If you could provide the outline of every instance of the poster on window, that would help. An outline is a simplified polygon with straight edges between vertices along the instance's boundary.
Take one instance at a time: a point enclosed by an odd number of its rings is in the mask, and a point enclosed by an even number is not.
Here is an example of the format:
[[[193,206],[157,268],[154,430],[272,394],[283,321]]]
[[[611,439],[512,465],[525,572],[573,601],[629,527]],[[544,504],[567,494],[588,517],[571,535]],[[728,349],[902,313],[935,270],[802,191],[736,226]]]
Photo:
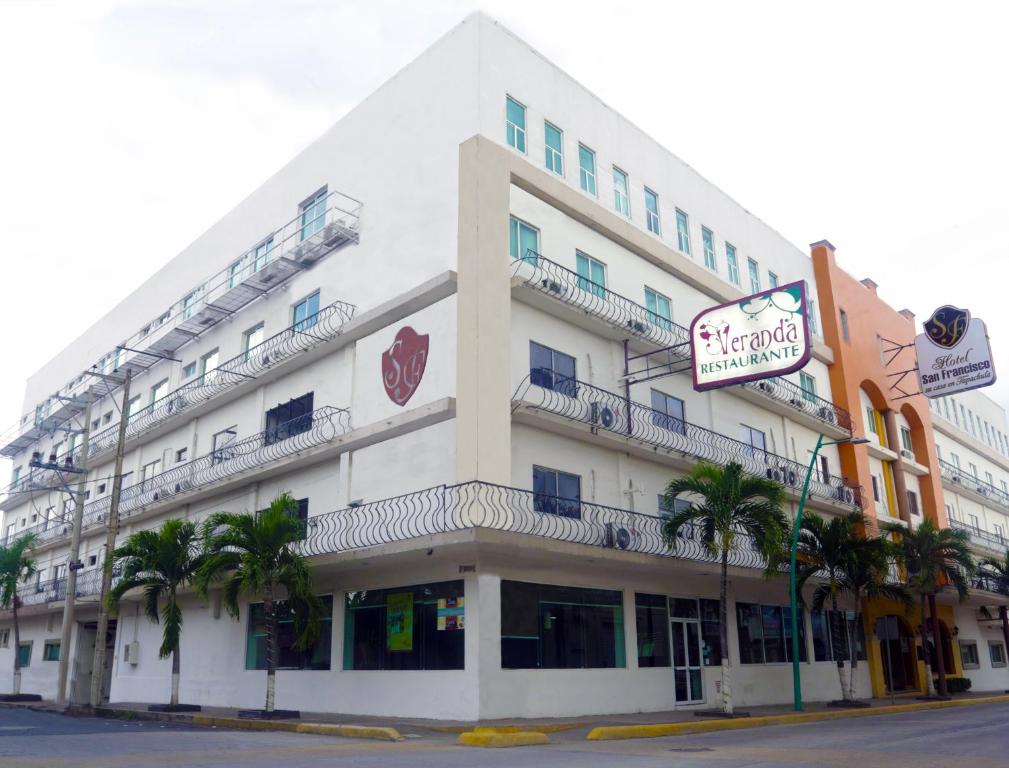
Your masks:
[[[464,597],[459,597],[439,598],[437,601],[437,631],[448,631],[464,629]]]
[[[394,593],[387,595],[386,614],[387,650],[393,652],[413,650],[413,592]]]
[[[920,389],[922,394],[930,398],[942,397],[994,384],[996,379],[990,344],[985,325],[980,319],[972,318],[968,310],[946,305],[937,309],[923,324],[924,332],[916,336],[915,341]]]

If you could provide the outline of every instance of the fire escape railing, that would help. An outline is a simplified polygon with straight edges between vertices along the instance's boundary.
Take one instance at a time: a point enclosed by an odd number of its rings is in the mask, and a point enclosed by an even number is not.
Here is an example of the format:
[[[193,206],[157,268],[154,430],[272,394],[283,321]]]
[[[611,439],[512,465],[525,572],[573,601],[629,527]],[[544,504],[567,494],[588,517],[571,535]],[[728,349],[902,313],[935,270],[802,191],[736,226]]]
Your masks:
[[[513,398],[519,407],[530,407],[588,425],[592,428],[642,442],[669,452],[724,465],[736,461],[752,474],[773,479],[794,490],[800,490],[808,468],[797,462],[661,412],[618,395],[583,382],[561,377],[547,369],[534,369],[520,384]],[[818,469],[811,477],[809,495],[857,509],[862,507],[861,488],[847,482],[839,476],[823,476]]]
[[[954,465],[940,459],[939,462],[942,478],[980,495],[989,498],[1009,510],[1009,493],[966,472]]]

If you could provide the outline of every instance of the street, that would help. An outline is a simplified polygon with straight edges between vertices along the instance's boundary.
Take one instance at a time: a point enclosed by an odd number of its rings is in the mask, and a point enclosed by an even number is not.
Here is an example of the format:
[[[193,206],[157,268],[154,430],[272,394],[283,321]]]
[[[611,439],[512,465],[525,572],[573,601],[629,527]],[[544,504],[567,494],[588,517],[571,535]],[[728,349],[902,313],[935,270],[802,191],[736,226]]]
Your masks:
[[[240,732],[103,719],[82,719],[25,710],[0,709],[0,764],[6,768],[139,768],[149,766],[175,766],[179,768],[247,766],[380,766],[422,768],[429,766],[507,766],[511,768],[565,767],[600,768],[609,766],[699,768],[774,768],[786,766],[800,768],[945,768],[1009,766],[1008,704],[992,704],[906,714],[665,738],[610,742],[585,742],[583,729],[553,734],[549,746],[492,750],[458,747],[451,735],[420,731],[404,741],[394,743],[272,732]]]

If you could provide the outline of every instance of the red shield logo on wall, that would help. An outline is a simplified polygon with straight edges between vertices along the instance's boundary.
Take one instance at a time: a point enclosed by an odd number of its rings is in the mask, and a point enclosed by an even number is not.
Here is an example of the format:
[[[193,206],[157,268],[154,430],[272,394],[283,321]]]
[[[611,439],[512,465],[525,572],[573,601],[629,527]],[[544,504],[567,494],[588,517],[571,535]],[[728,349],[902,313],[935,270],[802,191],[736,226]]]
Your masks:
[[[392,345],[382,354],[382,367],[383,383],[386,393],[393,402],[401,406],[405,405],[417,389],[425,371],[429,347],[429,335],[420,335],[411,327],[405,326],[398,332]]]

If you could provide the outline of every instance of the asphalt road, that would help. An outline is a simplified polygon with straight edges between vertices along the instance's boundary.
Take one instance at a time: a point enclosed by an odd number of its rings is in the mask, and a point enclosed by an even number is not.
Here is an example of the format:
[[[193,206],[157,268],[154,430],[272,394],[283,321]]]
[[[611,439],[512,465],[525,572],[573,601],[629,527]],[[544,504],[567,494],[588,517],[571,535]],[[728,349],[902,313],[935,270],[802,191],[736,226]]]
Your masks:
[[[391,743],[285,733],[229,731],[111,720],[70,718],[55,714],[0,708],[0,767],[9,768],[143,768],[154,766],[229,768],[235,766],[302,768],[343,767],[422,768],[469,767],[542,768],[778,768],[1009,768],[1009,704],[996,704],[915,713],[677,737],[617,742],[586,742],[582,731],[554,735],[550,746],[493,750],[457,747],[452,737],[438,734]]]

